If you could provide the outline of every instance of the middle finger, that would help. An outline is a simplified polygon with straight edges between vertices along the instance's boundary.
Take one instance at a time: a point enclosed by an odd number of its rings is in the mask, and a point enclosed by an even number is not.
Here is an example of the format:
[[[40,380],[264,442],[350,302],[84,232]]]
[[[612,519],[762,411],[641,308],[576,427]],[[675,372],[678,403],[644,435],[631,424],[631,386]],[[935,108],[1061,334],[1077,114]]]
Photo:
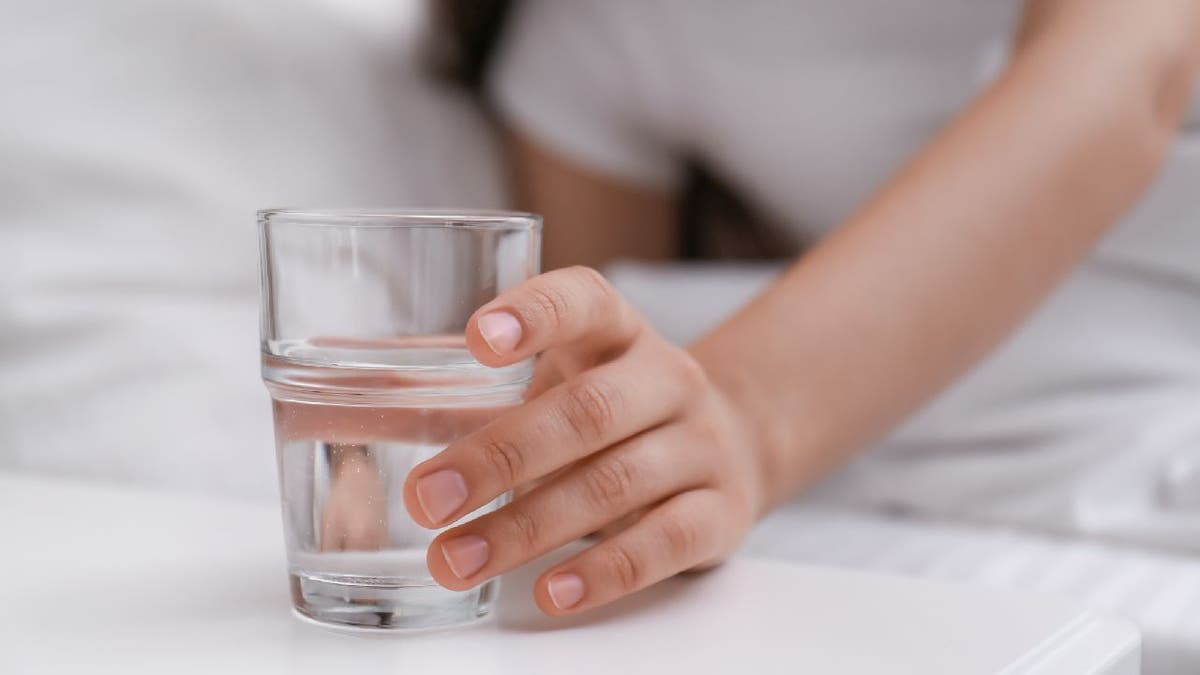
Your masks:
[[[499,495],[640,432],[667,421],[679,413],[690,394],[691,380],[671,370],[679,367],[671,358],[656,358],[649,346],[639,345],[616,360],[596,368],[559,385],[452,444],[436,456],[414,468],[405,483],[404,496],[409,513],[423,527],[440,527],[488,503]]]

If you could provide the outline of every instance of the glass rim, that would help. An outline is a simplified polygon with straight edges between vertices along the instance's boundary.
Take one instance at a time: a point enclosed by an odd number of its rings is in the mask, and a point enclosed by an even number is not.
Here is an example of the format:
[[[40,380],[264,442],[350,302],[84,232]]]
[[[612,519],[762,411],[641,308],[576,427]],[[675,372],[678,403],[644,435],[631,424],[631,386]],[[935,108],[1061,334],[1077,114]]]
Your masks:
[[[466,229],[477,229],[507,231],[538,230],[542,228],[542,216],[533,213],[512,210],[492,209],[413,208],[322,208],[282,207],[258,210],[257,217],[260,225],[265,226],[270,223],[324,227]]]

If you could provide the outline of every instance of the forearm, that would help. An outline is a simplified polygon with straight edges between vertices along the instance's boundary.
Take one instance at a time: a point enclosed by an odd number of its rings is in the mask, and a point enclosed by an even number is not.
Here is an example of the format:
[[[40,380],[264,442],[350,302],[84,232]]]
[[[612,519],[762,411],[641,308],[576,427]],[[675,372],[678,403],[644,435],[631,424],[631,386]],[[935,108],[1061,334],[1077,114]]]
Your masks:
[[[1074,0],[1061,0],[1034,7],[1045,15],[1026,28],[1009,69],[990,89],[854,217],[795,266],[769,291],[692,350],[760,434],[768,504],[780,501],[883,434],[979,359],[1014,327],[1138,198],[1160,165],[1195,78],[1195,53],[1181,37],[1164,47],[1161,31],[1138,30],[1137,3],[1096,2],[1093,12]],[[1174,18],[1187,11],[1196,27],[1196,1],[1174,0]]]

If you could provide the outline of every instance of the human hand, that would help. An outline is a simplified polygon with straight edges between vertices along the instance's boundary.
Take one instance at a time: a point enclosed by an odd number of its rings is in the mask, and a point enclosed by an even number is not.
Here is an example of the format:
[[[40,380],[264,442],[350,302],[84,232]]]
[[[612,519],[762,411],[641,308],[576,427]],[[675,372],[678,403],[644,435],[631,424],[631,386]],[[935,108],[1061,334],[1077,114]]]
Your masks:
[[[666,341],[594,270],[577,267],[545,273],[503,294],[477,311],[467,325],[467,344],[478,361],[495,368],[542,354],[527,402],[463,438],[413,469],[405,482],[404,499],[411,516],[424,527],[437,528],[452,522],[505,492],[537,483],[503,508],[442,533],[431,543],[426,560],[435,579],[446,588],[463,591],[587,534],[603,530],[609,534],[595,546],[547,570],[534,584],[535,601],[546,614],[564,615],[602,605],[682,571],[714,565],[730,554],[763,509],[762,471],[750,427],[691,355]]]

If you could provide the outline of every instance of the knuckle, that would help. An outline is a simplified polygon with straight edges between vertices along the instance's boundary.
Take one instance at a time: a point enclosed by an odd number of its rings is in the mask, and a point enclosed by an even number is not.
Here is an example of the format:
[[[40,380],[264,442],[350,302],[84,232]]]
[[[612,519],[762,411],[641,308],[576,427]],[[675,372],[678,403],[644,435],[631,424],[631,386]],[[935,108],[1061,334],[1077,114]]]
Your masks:
[[[590,267],[584,266],[575,266],[570,269],[572,275],[590,292],[600,299],[606,301],[613,301],[618,299],[617,293],[602,273]]]
[[[524,472],[525,460],[521,450],[515,443],[506,440],[493,438],[485,442],[480,453],[494,473],[505,485],[514,485],[519,481]]]
[[[552,328],[564,325],[569,319],[571,312],[571,303],[567,294],[560,286],[552,283],[540,283],[528,289],[528,303],[524,304],[523,317],[532,325],[547,325]]]
[[[676,360],[676,376],[687,393],[695,393],[703,391],[708,385],[707,374],[701,364],[691,354],[679,349],[679,356]]]
[[[534,311],[546,322],[552,325],[561,325],[567,322],[571,312],[571,304],[569,293],[558,283],[546,282],[529,289],[529,298],[532,302]]]
[[[527,550],[534,549],[539,545],[541,528],[536,518],[527,511],[519,508],[515,508],[511,511],[510,518],[511,528],[517,541]]]
[[[725,437],[727,433],[715,416],[716,415],[707,414],[703,415],[697,415],[694,419],[690,420],[691,430],[695,435],[694,440],[704,446],[725,451],[727,444]]]
[[[632,490],[634,482],[634,474],[626,459],[614,456],[599,460],[585,472],[584,477],[586,495],[592,505],[601,511],[608,512],[624,507]]]
[[[576,266],[571,270],[587,294],[593,301],[593,306],[605,319],[609,324],[616,326],[621,333],[630,333],[636,331],[638,324],[636,313],[611,283],[598,271],[590,267]]]
[[[610,544],[603,547],[604,565],[607,574],[615,583],[622,594],[638,590],[642,577],[642,569],[631,553],[624,546],[617,544]]]
[[[660,527],[661,536],[673,560],[684,563],[689,563],[695,558],[700,540],[700,533],[694,520],[688,519],[681,516],[672,516],[664,519]]]
[[[562,403],[562,417],[579,439],[586,441],[602,438],[615,423],[621,395],[618,389],[598,379],[590,379],[575,384],[567,390]]]

